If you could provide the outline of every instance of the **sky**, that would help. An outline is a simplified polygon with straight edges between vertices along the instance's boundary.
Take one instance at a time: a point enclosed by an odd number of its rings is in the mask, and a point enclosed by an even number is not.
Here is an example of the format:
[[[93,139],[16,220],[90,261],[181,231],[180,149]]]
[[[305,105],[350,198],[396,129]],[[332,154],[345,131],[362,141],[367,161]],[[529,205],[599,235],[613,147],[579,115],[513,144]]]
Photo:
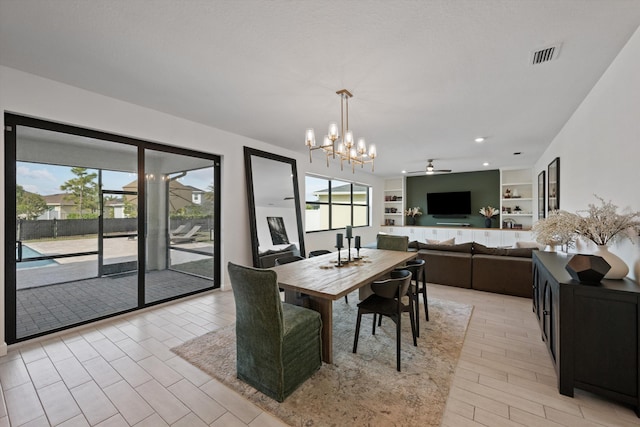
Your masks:
[[[60,187],[68,180],[76,177],[71,171],[71,167],[45,164],[22,162],[16,162],[16,183],[21,186],[27,191],[44,196],[49,195],[63,193]],[[137,179],[137,174],[125,172],[103,171],[103,190],[122,190],[124,185],[128,184]],[[184,177],[177,180],[184,185],[189,185],[206,191],[213,181],[211,168],[187,172],[189,173]],[[88,169],[89,173],[98,171],[94,169]]]

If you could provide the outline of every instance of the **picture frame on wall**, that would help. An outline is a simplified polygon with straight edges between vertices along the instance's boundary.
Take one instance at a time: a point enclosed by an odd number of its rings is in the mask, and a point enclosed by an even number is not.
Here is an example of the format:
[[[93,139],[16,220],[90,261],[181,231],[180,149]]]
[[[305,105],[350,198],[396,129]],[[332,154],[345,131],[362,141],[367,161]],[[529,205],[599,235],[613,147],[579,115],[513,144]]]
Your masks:
[[[546,215],[545,216],[546,201],[545,172],[543,169],[538,175],[538,219],[544,219]]]
[[[547,187],[548,191],[547,196],[547,208],[548,212],[560,209],[560,160],[557,156],[553,161],[549,163],[547,173],[547,177],[548,183]]]

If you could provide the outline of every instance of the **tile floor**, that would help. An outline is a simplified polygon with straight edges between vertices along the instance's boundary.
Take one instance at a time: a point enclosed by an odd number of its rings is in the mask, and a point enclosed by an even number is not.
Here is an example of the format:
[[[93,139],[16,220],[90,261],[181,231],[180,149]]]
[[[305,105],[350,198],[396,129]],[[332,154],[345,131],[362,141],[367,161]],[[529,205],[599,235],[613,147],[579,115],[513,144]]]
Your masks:
[[[110,276],[17,290],[16,295],[17,312],[16,337],[21,338],[123,311],[136,307],[138,279],[137,273]],[[198,277],[171,270],[147,271],[145,301],[154,302],[212,287],[213,281]]]
[[[208,426],[282,426],[281,422],[173,354],[169,349],[184,341],[233,322],[235,317],[232,292],[214,291],[54,336],[10,347],[7,355],[0,358],[0,426]],[[640,421],[631,409],[578,390],[574,399],[559,395],[555,386],[555,375],[532,312],[530,300],[441,286],[433,285],[429,289],[431,297],[454,300],[475,306],[443,418],[443,426],[623,426],[640,425]]]

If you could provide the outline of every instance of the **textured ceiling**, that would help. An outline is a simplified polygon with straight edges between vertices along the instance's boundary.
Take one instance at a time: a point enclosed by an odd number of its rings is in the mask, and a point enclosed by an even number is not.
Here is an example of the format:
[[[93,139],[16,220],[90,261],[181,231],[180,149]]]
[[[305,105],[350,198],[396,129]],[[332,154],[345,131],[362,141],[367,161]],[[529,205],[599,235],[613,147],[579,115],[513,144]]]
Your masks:
[[[314,127],[318,138],[325,133],[328,122],[339,119],[339,98],[334,92],[345,87],[355,95],[350,104],[350,123],[356,137],[362,136],[377,146],[376,175],[396,175],[402,170],[423,170],[429,158],[437,159],[435,167],[463,171],[483,169],[482,162],[490,162],[490,168],[533,164],[600,77],[640,23],[640,0],[532,0],[318,1],[310,2],[246,0],[169,1],[165,0],[0,0],[0,64],[302,152],[304,129]],[[535,66],[530,65],[532,51],[557,43],[563,43],[557,60]],[[488,137],[482,145],[472,142],[479,135]]]

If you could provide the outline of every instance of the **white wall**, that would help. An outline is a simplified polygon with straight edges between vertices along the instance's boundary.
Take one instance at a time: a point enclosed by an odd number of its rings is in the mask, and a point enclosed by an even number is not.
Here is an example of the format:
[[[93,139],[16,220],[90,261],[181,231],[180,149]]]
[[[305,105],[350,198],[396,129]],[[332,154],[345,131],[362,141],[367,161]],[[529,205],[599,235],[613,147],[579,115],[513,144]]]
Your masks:
[[[612,202],[622,208],[629,207],[636,211],[640,210],[640,30],[639,28],[553,141],[534,167],[534,183],[539,172],[546,169],[548,164],[556,157],[560,157],[560,209],[570,211],[586,209],[589,203],[600,203],[594,198],[594,194]],[[632,278],[640,263],[640,246],[636,240],[635,246],[627,242],[611,247],[611,251],[622,257],[630,268]],[[580,248],[586,252],[590,248]]]
[[[353,175],[349,169],[340,172],[338,162],[327,169],[323,160],[319,155],[311,165],[307,154],[294,152],[275,146],[135,105],[9,68],[0,66],[0,112],[10,112],[43,119],[132,137],[163,144],[183,147],[222,156],[222,240],[222,266],[229,261],[248,265],[252,263],[244,169],[243,145],[297,159],[300,192],[304,196],[304,177],[306,172],[374,185],[374,204],[372,226],[363,233],[363,242],[373,240],[381,222],[382,203],[381,199],[383,179],[358,171]],[[335,241],[335,232],[324,232],[309,234],[305,240],[307,250],[331,248]],[[6,348],[4,344],[4,246],[0,245],[0,279],[2,283],[0,291],[0,355]],[[4,225],[4,185],[0,185],[0,222]],[[4,150],[0,150],[0,175],[4,181]],[[293,130],[300,135],[299,142],[303,144],[304,129]],[[384,155],[385,146],[377,143],[380,155]],[[223,287],[226,280],[226,268],[222,270]],[[0,227],[0,239],[4,241],[4,227]],[[4,113],[0,119],[4,126]],[[4,131],[1,139],[4,146]]]

